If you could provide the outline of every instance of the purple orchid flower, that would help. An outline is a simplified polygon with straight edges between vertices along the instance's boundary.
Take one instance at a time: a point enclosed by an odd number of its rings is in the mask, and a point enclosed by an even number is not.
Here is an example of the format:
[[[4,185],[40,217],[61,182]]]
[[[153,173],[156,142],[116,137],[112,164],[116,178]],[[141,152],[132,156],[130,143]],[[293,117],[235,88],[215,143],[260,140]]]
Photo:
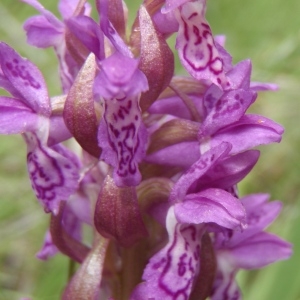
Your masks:
[[[181,165],[187,167],[197,159],[207,150],[218,145],[224,141],[229,141],[232,145],[231,154],[241,153],[246,150],[263,144],[267,144],[280,141],[284,130],[280,125],[269,119],[259,115],[245,114],[246,110],[254,101],[256,97],[256,91],[270,88],[274,90],[274,85],[266,84],[255,84],[253,88],[250,83],[251,67],[251,62],[247,60],[239,63],[227,72],[227,76],[231,83],[231,88],[225,91],[213,84],[206,90],[202,97],[199,96],[191,98],[201,119],[201,123],[188,123],[190,128],[193,124],[195,134],[190,137],[188,141],[185,141],[185,135],[182,136],[181,141],[155,152],[148,154],[146,160],[152,163],[159,163],[175,165]],[[172,97],[168,99],[155,102],[149,110],[152,113],[165,113],[170,114],[174,111],[180,118],[184,117],[181,113],[187,115],[185,109],[169,110],[173,102],[178,109],[177,103],[181,99]],[[159,133],[161,129],[159,128],[155,134]],[[182,101],[179,108],[182,108]]]
[[[105,109],[103,118],[99,124],[98,138],[99,146],[103,149],[101,159],[114,167],[114,180],[118,186],[126,186],[137,185],[141,179],[137,164],[144,155],[147,138],[147,134],[141,119],[141,111],[139,107],[139,99],[141,92],[148,90],[147,80],[145,76],[138,68],[138,61],[120,54],[117,52],[103,61],[101,65],[101,70],[95,80],[94,90],[96,95],[102,99]]]
[[[168,244],[150,259],[142,277],[145,282],[140,284],[133,293],[131,299],[176,299],[180,297],[187,300],[193,289],[196,278],[198,277],[201,263],[200,258],[201,240],[204,233],[215,226],[220,230],[224,228],[233,230],[244,227],[245,211],[241,202],[229,193],[221,189],[215,188],[206,188],[202,189],[196,193],[189,193],[191,186],[212,168],[228,155],[230,148],[229,144],[224,143],[217,147],[206,152],[186,173],[185,172],[174,185],[169,198],[170,207],[166,217],[166,226],[168,231],[169,239]]]
[[[290,244],[274,235],[262,231],[278,216],[281,209],[281,204],[279,201],[267,202],[269,197],[267,194],[254,194],[242,198],[241,201],[246,210],[247,216],[247,227],[241,232],[233,232],[229,231],[216,234],[214,244],[218,265],[217,275],[215,281],[212,294],[210,298],[214,300],[221,299],[241,299],[241,294],[235,279],[235,275],[239,269],[252,269],[261,268],[276,261],[289,258],[292,252]]]
[[[68,92],[84,60],[88,53],[86,48],[84,45],[72,40],[64,23],[71,17],[78,14],[89,15],[91,11],[91,8],[89,4],[85,4],[86,1],[74,0],[60,0],[58,7],[64,22],[60,21],[56,16],[46,9],[36,0],[21,0],[24,2],[32,6],[39,11],[42,15],[31,17],[24,24],[24,28],[27,34],[27,42],[32,45],[41,48],[53,47],[59,60],[60,66],[60,74],[64,93]],[[72,42],[76,43],[76,47],[70,45]]]
[[[50,101],[44,79],[38,68],[29,61],[22,58],[11,48],[6,43],[0,43],[0,58],[2,85],[6,90],[12,94],[13,98],[5,97],[0,97],[1,105],[1,134],[12,134],[21,133],[27,145],[27,157],[28,171],[32,186],[38,199],[44,207],[45,211],[50,212],[57,213],[60,200],[67,200],[77,187],[79,175],[78,174],[79,167],[77,162],[77,158],[68,150],[59,144],[54,147],[48,147],[51,109]]]

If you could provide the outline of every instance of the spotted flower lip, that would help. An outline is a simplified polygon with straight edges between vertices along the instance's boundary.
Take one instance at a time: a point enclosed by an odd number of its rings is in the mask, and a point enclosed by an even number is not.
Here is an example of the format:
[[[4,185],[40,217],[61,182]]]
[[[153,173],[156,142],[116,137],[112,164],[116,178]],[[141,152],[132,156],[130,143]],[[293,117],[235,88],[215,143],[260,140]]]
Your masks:
[[[1,132],[5,134],[18,133],[22,133],[27,145],[27,164],[29,176],[31,180],[34,191],[38,199],[44,207],[45,211],[57,213],[58,211],[59,202],[68,198],[77,188],[79,175],[79,167],[67,150],[62,147],[56,146],[55,150],[47,145],[49,134],[51,108],[48,93],[44,79],[37,67],[29,61],[22,58],[10,47],[4,43],[0,43],[0,62],[5,85],[15,98],[0,97],[1,109]],[[20,121],[12,123],[16,119]]]
[[[114,167],[114,180],[118,186],[129,186],[140,184],[141,176],[138,169],[138,165],[145,153],[147,134],[141,119],[141,110],[139,106],[140,93],[148,89],[148,85],[146,77],[138,68],[138,61],[129,57],[124,56],[118,52],[116,52],[101,63],[101,69],[95,80],[94,89],[94,94],[103,101],[104,108],[104,114],[99,126],[98,135],[98,141],[99,145],[102,149],[101,159]]]

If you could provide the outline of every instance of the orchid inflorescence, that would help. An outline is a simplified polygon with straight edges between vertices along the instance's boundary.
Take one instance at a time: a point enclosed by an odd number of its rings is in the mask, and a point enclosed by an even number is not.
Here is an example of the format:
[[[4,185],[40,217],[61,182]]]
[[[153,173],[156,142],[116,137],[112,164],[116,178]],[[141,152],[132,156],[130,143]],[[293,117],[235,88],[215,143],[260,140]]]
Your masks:
[[[130,34],[126,31],[127,8],[123,0],[95,0],[100,22],[94,21],[90,16],[92,7],[84,0],[59,0],[60,20],[36,0],[23,0],[41,14],[30,18],[24,24],[29,44],[41,48],[53,47],[58,59],[63,94],[50,99],[43,75],[33,63],[23,58],[4,42],[0,43],[0,86],[10,93],[12,97],[0,96],[0,133],[5,134],[22,134],[27,146],[27,167],[33,190],[46,213],[51,214],[51,222],[42,248],[37,255],[41,259],[47,259],[60,252],[81,264],[66,286],[61,299],[202,300],[242,299],[241,293],[235,279],[238,270],[260,268],[278,260],[287,259],[291,254],[291,244],[263,230],[278,216],[282,204],[277,201],[269,202],[268,194],[254,194],[240,198],[237,185],[253,168],[259,157],[259,150],[252,150],[256,146],[280,141],[284,130],[280,125],[260,115],[245,113],[260,91],[277,89],[274,84],[250,82],[251,60],[245,60],[233,65],[231,57],[224,47],[226,37],[213,35],[205,16],[207,0],[144,0],[139,9]],[[187,72],[187,76],[174,76],[174,54],[166,40],[176,34],[176,48],[180,62]],[[73,151],[61,143],[72,138],[81,147],[81,151]],[[82,232],[83,224],[91,229],[93,240],[87,245]]]

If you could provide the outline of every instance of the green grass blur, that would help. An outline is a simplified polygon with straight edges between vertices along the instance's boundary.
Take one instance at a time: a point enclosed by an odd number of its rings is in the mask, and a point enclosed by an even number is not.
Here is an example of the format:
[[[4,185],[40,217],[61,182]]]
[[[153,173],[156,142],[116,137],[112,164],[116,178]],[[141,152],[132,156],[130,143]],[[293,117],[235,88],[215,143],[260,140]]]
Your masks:
[[[284,209],[278,220],[272,225],[271,230],[294,244],[294,256],[288,261],[277,263],[262,270],[240,273],[239,280],[245,300],[293,300],[300,299],[300,241],[299,237],[300,233],[300,160],[299,149],[300,145],[299,122],[300,103],[299,99],[300,89],[300,28],[299,21],[300,1],[296,0],[283,1],[279,0],[208,0],[208,19],[215,34],[227,34],[227,48],[232,55],[235,63],[246,58],[251,58],[253,63],[253,80],[277,83],[281,87],[278,92],[261,93],[251,111],[268,117],[282,124],[286,130],[281,144],[270,145],[261,148],[261,158],[250,175],[240,184],[241,195],[261,192],[270,193],[272,199],[281,199],[284,203]],[[0,136],[0,300],[12,300],[27,296],[34,300],[58,300],[68,275],[68,259],[60,255],[47,262],[38,261],[34,256],[42,244],[44,234],[49,222],[49,216],[44,214],[32,193],[26,171],[26,148],[20,136]],[[22,24],[28,17],[37,13],[34,9],[17,0],[0,0],[0,39],[8,43],[24,56],[29,58],[43,71],[51,97],[60,93],[60,87],[55,56],[51,49],[41,50],[28,46]],[[57,14],[56,0],[40,0],[46,7]],[[134,0],[126,0],[127,5],[134,10],[130,14],[131,21],[140,1]]]

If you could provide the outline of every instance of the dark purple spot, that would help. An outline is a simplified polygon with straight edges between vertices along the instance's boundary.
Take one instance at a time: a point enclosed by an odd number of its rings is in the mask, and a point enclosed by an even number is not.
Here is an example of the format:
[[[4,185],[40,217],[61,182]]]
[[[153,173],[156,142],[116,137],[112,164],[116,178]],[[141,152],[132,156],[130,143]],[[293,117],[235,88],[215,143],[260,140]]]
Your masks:
[[[188,18],[188,20],[190,20],[198,15],[198,13],[196,12],[192,13]]]

